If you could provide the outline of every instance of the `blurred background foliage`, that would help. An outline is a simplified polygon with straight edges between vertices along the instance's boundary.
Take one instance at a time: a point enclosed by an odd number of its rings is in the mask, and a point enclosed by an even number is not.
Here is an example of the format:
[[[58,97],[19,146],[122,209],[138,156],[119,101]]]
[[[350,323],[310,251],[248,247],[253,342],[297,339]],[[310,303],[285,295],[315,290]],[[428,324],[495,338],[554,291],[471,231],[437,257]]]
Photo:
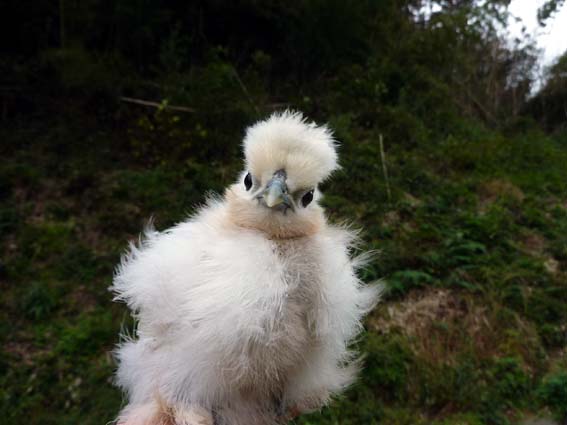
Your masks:
[[[0,412],[3,424],[100,424],[114,419],[123,398],[112,385],[112,350],[120,332],[133,325],[124,306],[113,304],[107,290],[120,255],[152,215],[159,230],[186,218],[209,192],[219,192],[235,178],[241,165],[240,143],[246,126],[276,110],[296,108],[318,122],[329,122],[341,144],[342,171],[325,185],[325,205],[333,221],[349,220],[364,228],[364,248],[380,250],[377,260],[363,273],[366,281],[384,277],[388,290],[384,301],[367,320],[367,331],[358,343],[366,353],[366,366],[359,382],[328,409],[296,420],[301,424],[433,424],[444,425],[513,424],[537,414],[565,422],[567,401],[567,55],[546,71],[537,91],[538,49],[530,37],[510,41],[506,36],[508,0],[367,0],[352,2],[333,0],[268,1],[38,0],[32,3],[5,0],[1,19],[4,32],[0,62],[0,253]],[[563,1],[545,1],[538,17],[544,26]]]

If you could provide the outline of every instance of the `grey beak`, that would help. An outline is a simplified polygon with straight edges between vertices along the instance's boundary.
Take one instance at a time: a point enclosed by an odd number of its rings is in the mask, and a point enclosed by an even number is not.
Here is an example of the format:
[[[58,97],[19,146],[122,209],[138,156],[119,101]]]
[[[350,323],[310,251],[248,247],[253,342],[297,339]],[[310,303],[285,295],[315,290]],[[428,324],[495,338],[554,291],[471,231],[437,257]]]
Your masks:
[[[284,204],[291,207],[291,204],[288,193],[288,189],[286,183],[286,174],[284,170],[280,170],[273,174],[273,178],[269,180],[263,193],[264,200],[267,206],[271,208],[281,204]]]

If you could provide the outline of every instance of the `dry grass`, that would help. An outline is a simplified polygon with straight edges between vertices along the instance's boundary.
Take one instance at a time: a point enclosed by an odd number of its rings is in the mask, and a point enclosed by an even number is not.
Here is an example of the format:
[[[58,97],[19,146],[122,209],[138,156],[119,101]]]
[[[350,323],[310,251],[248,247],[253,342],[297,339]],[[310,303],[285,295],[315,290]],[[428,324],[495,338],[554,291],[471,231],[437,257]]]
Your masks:
[[[479,203],[479,212],[484,213],[496,202],[502,198],[508,198],[520,203],[524,201],[525,195],[522,190],[509,181],[501,179],[493,179],[481,185],[480,186],[477,192]]]
[[[408,336],[413,350],[420,358],[433,364],[455,365],[462,355],[471,354],[479,360],[520,354],[524,361],[525,368],[532,371],[538,363],[537,353],[541,345],[535,328],[515,314],[501,311],[496,305],[482,304],[469,294],[445,289],[431,289],[423,291],[414,291],[403,301],[389,305],[370,320],[370,326],[378,333],[400,332]]]

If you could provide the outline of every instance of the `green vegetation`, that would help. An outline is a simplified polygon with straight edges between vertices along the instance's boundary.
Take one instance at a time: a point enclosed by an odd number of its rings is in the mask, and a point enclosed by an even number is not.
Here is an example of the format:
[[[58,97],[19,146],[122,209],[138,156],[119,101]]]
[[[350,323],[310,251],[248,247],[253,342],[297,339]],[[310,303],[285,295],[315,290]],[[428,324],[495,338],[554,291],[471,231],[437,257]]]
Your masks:
[[[160,230],[188,217],[210,192],[220,192],[238,175],[243,129],[257,119],[284,107],[297,109],[319,122],[329,122],[340,142],[342,169],[324,186],[324,204],[333,222],[350,221],[364,229],[364,249],[379,250],[376,261],[363,272],[365,281],[383,278],[388,289],[383,302],[368,318],[366,332],[357,343],[365,353],[365,367],[358,382],[329,408],[297,419],[298,424],[493,425],[518,423],[524,416],[541,414],[567,420],[567,136],[563,113],[566,101],[564,56],[551,71],[547,87],[527,102],[535,56],[530,40],[509,47],[498,33],[506,14],[506,1],[442,1],[442,11],[429,17],[415,17],[421,1],[378,0],[352,3],[311,0],[288,5],[272,2],[178,2],[166,7],[159,2],[93,1],[81,5],[63,0],[65,31],[60,31],[59,12],[46,2],[31,11],[15,4],[13,23],[29,23],[12,31],[21,37],[0,64],[8,90],[2,92],[0,191],[0,414],[4,424],[98,424],[113,420],[123,400],[112,384],[113,362],[111,352],[120,331],[133,328],[125,307],[111,302],[110,285],[114,268],[129,240],[135,240],[151,216]],[[153,107],[130,102],[123,97],[156,102]],[[554,10],[552,5],[542,12],[542,20]]]

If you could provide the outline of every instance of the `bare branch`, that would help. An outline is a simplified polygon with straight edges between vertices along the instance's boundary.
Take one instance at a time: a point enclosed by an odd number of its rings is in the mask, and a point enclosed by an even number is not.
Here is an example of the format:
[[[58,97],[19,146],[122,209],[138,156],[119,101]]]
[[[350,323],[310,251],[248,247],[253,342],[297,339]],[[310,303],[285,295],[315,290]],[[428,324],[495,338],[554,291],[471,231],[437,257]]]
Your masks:
[[[120,97],[120,100],[124,102],[136,104],[150,107],[157,108],[167,109],[184,112],[191,113],[197,112],[194,109],[189,107],[170,105],[160,103],[146,100],[133,98],[129,97]]]
[[[384,149],[383,139],[383,135],[381,133],[379,136],[379,141],[381,158],[384,177],[386,185],[388,201],[391,205],[391,192],[388,174],[386,163],[386,159]]]

